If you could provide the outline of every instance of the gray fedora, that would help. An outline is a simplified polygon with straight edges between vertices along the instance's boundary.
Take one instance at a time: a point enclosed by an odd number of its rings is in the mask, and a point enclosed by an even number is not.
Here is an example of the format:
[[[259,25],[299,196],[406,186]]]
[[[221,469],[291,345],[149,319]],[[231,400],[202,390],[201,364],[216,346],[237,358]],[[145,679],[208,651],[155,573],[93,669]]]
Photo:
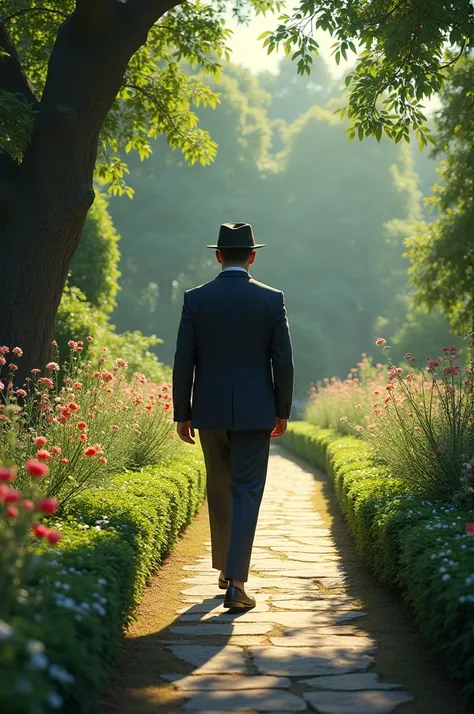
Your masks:
[[[218,249],[246,249],[253,250],[264,247],[264,244],[256,244],[255,241],[252,228],[250,224],[241,222],[225,223],[221,225],[217,245],[208,245],[207,248]]]

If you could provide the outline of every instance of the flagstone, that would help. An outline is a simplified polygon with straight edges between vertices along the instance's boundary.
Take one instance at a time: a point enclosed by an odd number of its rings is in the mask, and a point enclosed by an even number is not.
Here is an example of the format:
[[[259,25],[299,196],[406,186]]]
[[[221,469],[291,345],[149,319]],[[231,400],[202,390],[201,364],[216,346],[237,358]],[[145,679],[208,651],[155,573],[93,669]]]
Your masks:
[[[359,611],[351,611],[334,613],[320,612],[285,612],[277,611],[255,612],[255,609],[244,613],[232,613],[227,611],[217,614],[213,612],[205,613],[196,613],[184,614],[180,617],[180,621],[185,622],[211,622],[216,624],[228,621],[243,623],[267,623],[278,624],[284,627],[306,627],[332,625],[349,621],[360,617],[366,614]]]
[[[197,668],[192,674],[221,673],[247,673],[247,666],[244,651],[241,647],[230,645],[226,645],[222,647],[211,645],[173,645],[167,646],[175,657],[189,663]]]
[[[218,675],[185,676],[176,674],[163,674],[162,678],[173,683],[173,686],[179,690],[194,690],[192,691],[220,689],[225,691],[263,689],[287,689],[291,686],[291,682],[288,678],[260,675],[228,675],[224,674]]]
[[[294,631],[281,637],[271,637],[270,641],[273,645],[285,647],[299,647],[306,646],[323,648],[326,651],[332,650],[335,656],[340,653],[353,652],[368,652],[374,649],[376,645],[373,639],[366,636],[325,635],[321,630],[312,630],[306,629],[304,630]]]
[[[208,712],[217,710],[230,712],[241,711],[245,707],[252,711],[263,712],[273,712],[278,708],[288,712],[306,711],[306,702],[300,697],[283,690],[262,689],[249,691],[244,690],[231,692],[218,690],[196,693],[183,707],[184,711],[201,711],[205,708]]]
[[[373,663],[373,659],[365,654],[349,653],[335,657],[333,651],[326,653],[320,648],[305,647],[295,648],[289,648],[271,646],[267,647],[254,647],[250,648],[254,664],[261,673],[269,675],[298,676],[342,674],[367,670]]]
[[[310,600],[302,599],[301,600],[294,598],[286,600],[281,598],[281,596],[276,596],[272,601],[272,605],[279,609],[297,611],[311,611],[340,610],[346,610],[354,607],[353,601],[344,598],[340,599],[327,596],[327,599],[314,599]]]
[[[272,629],[272,625],[263,623],[247,623],[237,620],[232,622],[218,623],[210,622],[207,620],[202,620],[197,623],[192,625],[180,624],[174,625],[169,628],[170,632],[187,636],[205,636],[210,637],[216,635],[229,636],[234,634],[251,635],[261,635],[269,633]],[[215,620],[221,618],[212,618]]]
[[[349,691],[380,690],[389,690],[400,689],[402,685],[391,683],[380,682],[378,673],[373,672],[366,673],[357,673],[324,677],[313,677],[302,680],[301,684],[314,688],[326,690]]]
[[[328,692],[311,692],[303,694],[304,698],[315,710],[321,714],[388,714],[400,705],[412,701],[412,697],[404,692],[394,691],[380,691],[346,692],[326,691]]]

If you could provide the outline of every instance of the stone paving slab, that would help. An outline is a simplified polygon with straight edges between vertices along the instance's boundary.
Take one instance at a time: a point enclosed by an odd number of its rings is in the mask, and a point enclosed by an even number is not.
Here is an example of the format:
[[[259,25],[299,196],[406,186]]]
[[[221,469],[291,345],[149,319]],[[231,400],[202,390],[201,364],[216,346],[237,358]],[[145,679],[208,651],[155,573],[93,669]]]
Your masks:
[[[236,690],[271,689],[288,689],[291,685],[290,679],[283,677],[277,677],[261,675],[235,676],[223,674],[219,675],[186,676],[171,674],[166,674],[161,677],[172,683],[179,690],[206,691],[208,690],[219,689],[227,691]]]
[[[217,588],[217,573],[213,570],[209,541],[204,553],[191,564],[183,567],[182,607],[177,610],[178,619],[163,635],[162,644],[193,670],[187,675],[170,674],[162,677],[172,683],[184,699],[182,712],[217,714],[226,712],[282,714],[295,711],[329,714],[386,714],[411,698],[396,684],[380,682],[374,667],[376,643],[363,629],[363,613],[346,593],[347,576],[341,558],[326,522],[313,510],[312,497],[315,487],[312,475],[272,446],[267,484],[260,515],[247,590],[257,596],[257,607],[249,612],[233,614],[223,608],[224,593]]]
[[[325,692],[303,693],[305,699],[315,710],[321,714],[389,714],[396,709],[399,705],[412,701],[412,697],[404,692],[398,691],[375,691],[353,692],[342,692],[329,691]]]
[[[401,689],[399,684],[380,682],[377,674],[372,671],[367,673],[358,673],[341,675],[337,675],[329,677],[313,677],[301,680],[301,684],[317,689],[341,691],[387,690]]]
[[[274,712],[276,708],[282,709],[286,712],[301,712],[307,709],[306,703],[302,698],[283,690],[262,689],[249,691],[244,690],[230,692],[217,690],[196,693],[183,707],[183,711],[201,711],[204,707],[209,711],[217,710],[229,712],[241,711],[243,707],[248,707],[257,712]]]

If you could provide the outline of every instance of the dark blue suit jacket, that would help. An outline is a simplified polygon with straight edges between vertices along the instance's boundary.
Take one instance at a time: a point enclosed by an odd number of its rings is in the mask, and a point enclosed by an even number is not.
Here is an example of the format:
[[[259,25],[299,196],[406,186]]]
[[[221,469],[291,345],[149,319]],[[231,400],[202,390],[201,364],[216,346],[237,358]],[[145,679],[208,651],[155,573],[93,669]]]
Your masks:
[[[292,349],[283,293],[256,281],[243,271],[231,270],[221,272],[215,280],[186,292],[178,334],[173,374],[174,421],[192,420],[193,427],[204,429],[241,430],[271,429],[275,426],[276,416],[287,419],[290,415],[293,389],[293,364]]]

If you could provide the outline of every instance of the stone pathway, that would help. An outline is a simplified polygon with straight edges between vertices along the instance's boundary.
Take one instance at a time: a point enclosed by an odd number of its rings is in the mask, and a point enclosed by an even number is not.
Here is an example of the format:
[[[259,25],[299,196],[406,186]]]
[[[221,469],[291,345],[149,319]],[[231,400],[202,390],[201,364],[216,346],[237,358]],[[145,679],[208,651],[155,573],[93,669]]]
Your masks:
[[[396,683],[381,682],[374,668],[375,642],[357,625],[363,621],[364,614],[345,592],[346,575],[330,533],[312,504],[314,481],[312,475],[284,456],[278,448],[273,446],[266,490],[257,531],[248,588],[257,598],[257,608],[245,614],[230,614],[222,607],[223,597],[216,588],[217,573],[212,570],[209,552],[198,558],[195,564],[183,567],[182,607],[178,611],[179,619],[167,630],[165,647],[176,657],[194,668],[191,674],[185,676],[170,672],[160,676],[171,683],[185,700],[182,712],[245,712],[249,714],[256,712],[319,712],[323,714],[384,714],[413,699]]]

